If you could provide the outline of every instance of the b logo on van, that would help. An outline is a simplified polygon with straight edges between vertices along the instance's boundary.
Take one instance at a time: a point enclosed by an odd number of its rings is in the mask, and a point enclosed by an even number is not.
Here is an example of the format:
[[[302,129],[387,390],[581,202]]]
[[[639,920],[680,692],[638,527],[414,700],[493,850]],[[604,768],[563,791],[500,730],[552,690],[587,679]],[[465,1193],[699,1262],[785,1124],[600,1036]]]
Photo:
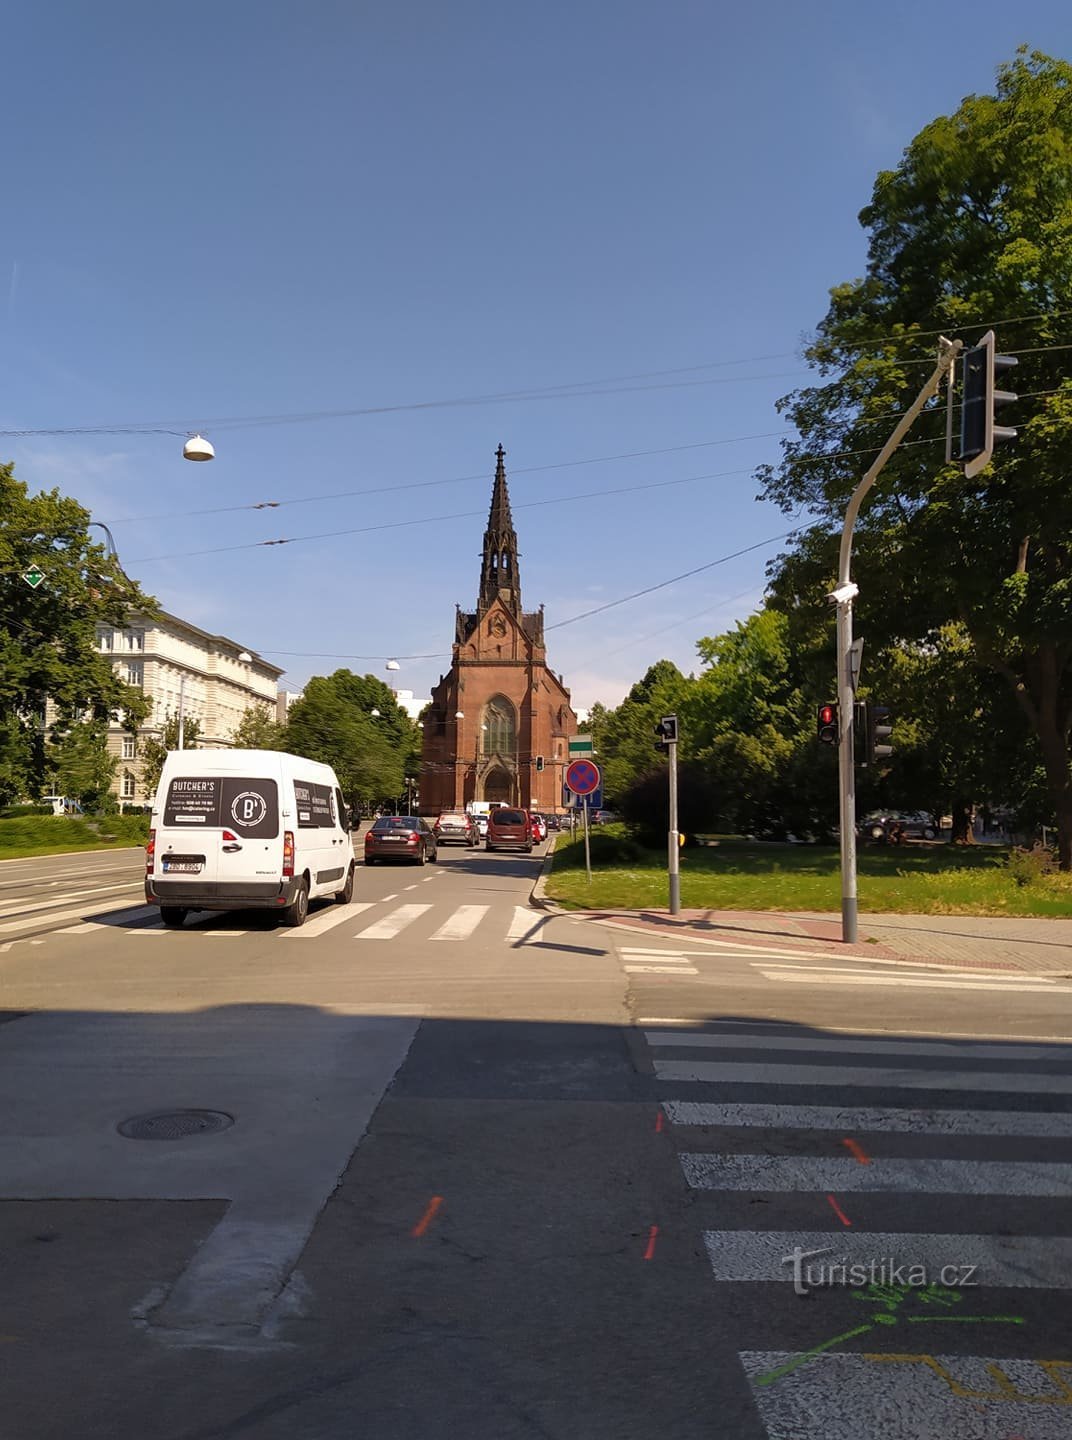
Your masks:
[[[243,791],[234,797],[231,804],[230,811],[233,822],[241,828],[248,828],[260,824],[267,816],[267,805],[263,796],[253,791]]]

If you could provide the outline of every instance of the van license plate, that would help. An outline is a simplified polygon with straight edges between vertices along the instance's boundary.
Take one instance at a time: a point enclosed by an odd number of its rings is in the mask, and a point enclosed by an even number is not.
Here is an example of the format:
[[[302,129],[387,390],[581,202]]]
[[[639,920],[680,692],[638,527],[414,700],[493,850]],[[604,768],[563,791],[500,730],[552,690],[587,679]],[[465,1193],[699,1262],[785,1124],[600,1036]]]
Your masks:
[[[163,873],[200,873],[203,863],[201,859],[195,859],[163,857]]]

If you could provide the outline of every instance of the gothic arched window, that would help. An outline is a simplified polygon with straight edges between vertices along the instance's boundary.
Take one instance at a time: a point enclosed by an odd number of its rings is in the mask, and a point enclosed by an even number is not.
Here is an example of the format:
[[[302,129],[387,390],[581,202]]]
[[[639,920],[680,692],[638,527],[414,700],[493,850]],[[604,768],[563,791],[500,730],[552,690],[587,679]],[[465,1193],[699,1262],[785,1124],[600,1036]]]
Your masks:
[[[496,695],[485,706],[482,723],[483,749],[484,754],[492,754],[513,755],[516,749],[516,723],[514,707],[505,696]]]

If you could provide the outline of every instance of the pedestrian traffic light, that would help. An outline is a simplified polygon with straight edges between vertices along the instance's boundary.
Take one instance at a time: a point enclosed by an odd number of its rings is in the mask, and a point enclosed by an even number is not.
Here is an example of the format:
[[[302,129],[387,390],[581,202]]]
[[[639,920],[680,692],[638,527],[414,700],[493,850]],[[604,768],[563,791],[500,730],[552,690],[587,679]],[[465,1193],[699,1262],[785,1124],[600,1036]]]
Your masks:
[[[817,738],[822,743],[830,745],[837,745],[839,741],[838,706],[836,702],[828,702],[818,706],[817,717]]]
[[[961,437],[959,458],[964,464],[964,473],[967,478],[973,477],[990,462],[995,442],[1014,439],[1017,433],[1016,428],[995,425],[995,411],[1002,406],[1016,401],[1018,397],[1014,392],[996,389],[996,377],[1018,365],[1014,357],[995,354],[996,341],[994,331],[988,331],[977,345],[964,351],[961,360]]]
[[[656,743],[655,748],[660,751],[668,751],[670,744],[676,744],[678,740],[678,724],[676,715],[662,717],[655,727]]]
[[[888,742],[892,734],[892,716],[890,708],[867,701],[867,764],[873,766],[881,760],[889,758],[893,752],[893,747]]]
[[[545,768],[545,760],[543,756],[537,756],[535,759],[535,768],[537,772],[543,772]]]

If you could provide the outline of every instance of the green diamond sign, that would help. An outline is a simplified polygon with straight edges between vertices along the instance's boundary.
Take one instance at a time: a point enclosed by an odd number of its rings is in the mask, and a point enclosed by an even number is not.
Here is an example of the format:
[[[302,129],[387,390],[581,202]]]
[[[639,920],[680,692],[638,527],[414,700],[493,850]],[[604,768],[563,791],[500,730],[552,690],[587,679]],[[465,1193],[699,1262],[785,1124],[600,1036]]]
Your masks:
[[[27,571],[23,572],[21,577],[32,589],[36,589],[45,579],[44,573],[36,566],[31,566]]]

